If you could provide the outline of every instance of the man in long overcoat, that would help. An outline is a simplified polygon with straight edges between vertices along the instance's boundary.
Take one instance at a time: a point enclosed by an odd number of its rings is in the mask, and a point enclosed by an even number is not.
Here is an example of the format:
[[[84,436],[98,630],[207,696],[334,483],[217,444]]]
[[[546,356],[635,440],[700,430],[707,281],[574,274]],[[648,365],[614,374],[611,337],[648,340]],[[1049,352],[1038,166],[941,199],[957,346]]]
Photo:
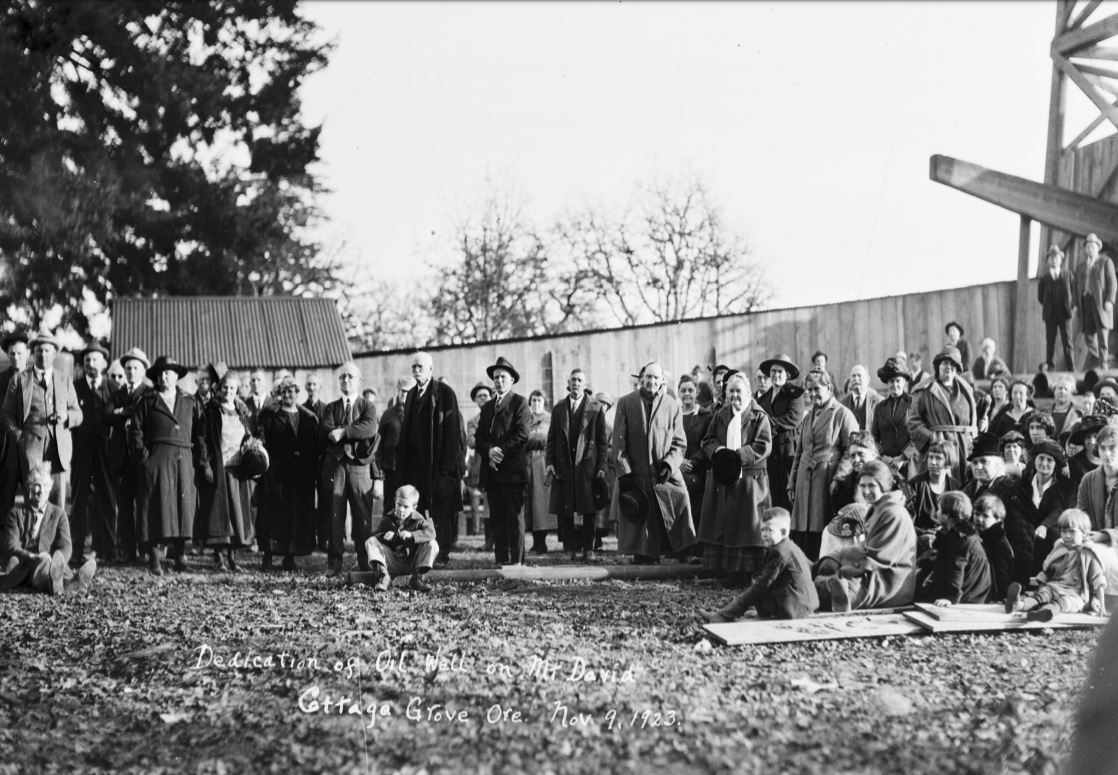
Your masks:
[[[1056,336],[1059,332],[1064,356],[1064,367],[1066,371],[1073,371],[1073,363],[1068,324],[1075,307],[1071,274],[1063,268],[1064,254],[1057,245],[1051,245],[1048,251],[1046,260],[1047,266],[1039,278],[1037,290],[1046,332],[1046,362],[1050,371],[1055,369],[1053,360]]]
[[[75,390],[84,420],[73,432],[74,449],[73,464],[73,502],[70,516],[71,536],[74,546],[74,565],[83,565],[87,548],[87,536],[91,534],[93,551],[104,561],[114,561],[117,544],[116,484],[110,469],[110,427],[108,420],[114,411],[113,388],[103,374],[108,365],[109,352],[96,342],[78,354],[85,374],[75,384]]]
[[[605,485],[609,441],[605,430],[604,407],[586,391],[587,379],[582,369],[574,369],[567,380],[568,395],[557,403],[552,411],[545,452],[547,472],[551,482],[549,509],[558,516],[560,536],[572,560],[580,550],[585,561],[592,561],[596,513],[594,489]]]
[[[416,384],[407,393],[396,452],[397,458],[398,485],[411,484],[420,492],[419,510],[428,513],[435,523],[440,554],[435,563],[445,564],[457,539],[458,514],[462,507],[461,481],[465,471],[465,425],[460,413],[456,394],[450,386],[433,378],[433,359],[426,352],[418,352],[413,356],[411,370]]]
[[[932,360],[935,379],[918,387],[914,392],[908,416],[909,437],[921,456],[918,473],[922,473],[926,468],[925,459],[928,446],[933,441],[944,441],[954,446],[955,455],[950,474],[959,482],[965,481],[964,473],[973,440],[977,433],[977,415],[975,398],[970,384],[958,376],[964,369],[959,351],[953,347],[947,347]]]
[[[1084,368],[1109,368],[1108,349],[1108,337],[1114,321],[1114,309],[1118,283],[1113,263],[1107,255],[1100,255],[1101,241],[1094,233],[1088,234],[1085,242],[1086,264],[1077,274],[1077,299],[1080,316],[1080,326],[1086,341],[1088,353]]]
[[[679,553],[694,544],[696,537],[690,503],[680,469],[686,445],[681,406],[665,389],[663,369],[653,361],[641,369],[639,388],[617,400],[612,441],[612,451],[618,479],[611,506],[611,519],[617,523],[619,554],[633,554],[635,562],[658,562],[660,555],[669,552]],[[630,488],[641,492],[649,505],[648,512],[636,520],[622,514],[621,498]]]
[[[18,443],[18,434],[8,428],[0,428],[3,435],[0,457],[0,514],[6,514],[14,503],[21,481],[19,466]],[[8,357],[10,365],[8,369],[0,373],[0,402],[5,395],[13,378],[26,368],[30,354],[27,334],[23,332],[15,332],[4,339],[4,349]]]

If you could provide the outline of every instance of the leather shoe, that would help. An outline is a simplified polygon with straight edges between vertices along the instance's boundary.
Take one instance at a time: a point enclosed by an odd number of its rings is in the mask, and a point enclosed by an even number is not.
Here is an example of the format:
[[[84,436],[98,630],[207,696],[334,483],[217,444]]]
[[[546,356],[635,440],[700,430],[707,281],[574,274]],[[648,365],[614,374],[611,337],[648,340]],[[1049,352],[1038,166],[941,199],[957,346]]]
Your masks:
[[[596,554],[593,550],[585,550],[583,553],[583,562],[596,562],[598,558]]]
[[[219,551],[215,553],[215,571],[220,572],[229,572],[230,568],[226,556]]]
[[[431,585],[424,581],[421,575],[417,574],[413,574],[409,583],[409,589],[423,593],[429,593],[432,589]]]
[[[149,570],[153,575],[162,577],[164,573],[161,560],[158,549],[152,549],[149,554]]]
[[[282,570],[292,572],[297,571],[297,566],[294,559],[292,555],[287,555],[284,559],[282,565]]]
[[[732,621],[732,620],[717,611],[704,610],[700,610],[699,615],[708,623],[726,623]]]

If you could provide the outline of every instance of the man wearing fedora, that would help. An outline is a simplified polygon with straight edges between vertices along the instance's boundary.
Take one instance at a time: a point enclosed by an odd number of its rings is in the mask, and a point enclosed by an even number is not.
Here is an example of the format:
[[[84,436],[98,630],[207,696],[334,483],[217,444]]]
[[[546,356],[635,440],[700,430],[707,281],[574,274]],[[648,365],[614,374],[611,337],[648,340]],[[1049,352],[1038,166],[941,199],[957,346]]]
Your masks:
[[[128,452],[127,427],[132,417],[135,404],[151,388],[145,382],[146,371],[152,365],[142,349],[132,347],[118,359],[124,375],[124,383],[113,393],[113,409],[106,421],[110,428],[110,467],[115,474],[117,501],[117,533],[119,553],[123,560],[130,562],[136,560],[138,555],[135,503],[138,485],[138,465]]]
[[[1109,367],[1108,350],[1108,336],[1114,320],[1114,306],[1118,285],[1114,265],[1109,257],[1100,254],[1102,244],[1096,233],[1087,234],[1085,243],[1086,265],[1080,270],[1076,279],[1076,299],[1080,317],[1080,327],[1084,335],[1088,351],[1084,368],[1098,368],[1105,369]]]
[[[642,367],[639,388],[617,400],[611,451],[616,465],[617,483],[611,514],[617,525],[619,554],[633,554],[635,563],[658,563],[661,555],[673,552],[679,555],[695,543],[696,537],[690,502],[680,468],[687,447],[680,403],[666,392],[663,371],[658,363],[652,362]],[[630,515],[622,505],[635,491],[639,502],[647,502],[647,508]]]
[[[762,362],[758,368],[770,376],[771,388],[758,399],[758,403],[770,418],[772,433],[772,451],[766,462],[770,486],[772,505],[790,510],[792,506],[788,496],[788,485],[793,465],[795,436],[805,413],[804,388],[791,383],[799,376],[799,370],[788,355],[780,353]]]
[[[51,502],[60,507],[65,507],[73,449],[72,430],[83,422],[72,378],[53,369],[53,362],[59,348],[57,339],[45,329],[31,338],[32,366],[12,378],[0,414],[7,431],[16,435],[21,477],[26,481],[26,475],[30,468],[41,463],[50,466],[53,478]]]
[[[419,510],[427,513],[435,523],[439,554],[435,564],[445,565],[457,541],[458,515],[462,508],[462,479],[465,473],[465,425],[460,412],[456,393],[451,387],[433,377],[433,360],[427,352],[417,352],[412,356],[411,371],[415,383],[406,396],[397,452],[399,478],[397,483],[414,485],[420,494]]]
[[[495,396],[482,408],[474,447],[482,462],[479,480],[486,493],[494,542],[495,561],[501,565],[521,566],[524,554],[524,520],[523,507],[528,476],[528,463],[526,446],[530,433],[531,412],[527,400],[512,390],[512,385],[519,381],[519,373],[506,358],[501,357],[485,371],[494,384]]]
[[[913,376],[897,362],[896,358],[890,357],[877,372],[878,379],[887,386],[887,394],[875,407],[869,427],[872,436],[878,444],[881,459],[894,470],[909,478],[910,461],[917,456],[915,447],[910,440],[907,420],[912,401],[909,391]]]
[[[110,470],[110,419],[114,409],[112,388],[105,376],[109,358],[108,349],[95,342],[78,354],[84,375],[75,383],[75,390],[84,420],[73,432],[74,449],[72,478],[73,498],[70,516],[71,536],[74,546],[74,564],[80,566],[84,561],[90,534],[93,549],[102,562],[116,561],[117,535],[116,488]]]
[[[934,379],[917,387],[914,392],[908,416],[909,437],[921,456],[918,474],[925,469],[924,459],[929,445],[934,441],[943,441],[955,446],[955,461],[950,474],[958,481],[965,481],[964,471],[973,440],[977,433],[977,407],[973,390],[967,381],[960,376],[964,370],[960,350],[949,346],[935,356],[933,363]]]
[[[550,511],[558,516],[559,534],[573,561],[580,551],[584,561],[594,560],[595,516],[598,509],[595,488],[600,492],[605,487],[608,450],[603,407],[587,390],[587,376],[580,367],[570,372],[567,383],[568,395],[557,403],[552,410],[545,451],[545,460],[550,489]]]
[[[10,429],[2,428],[0,443],[0,514],[6,514],[13,505],[21,483],[18,449],[18,435]],[[27,333],[20,331],[8,335],[4,340],[3,345],[9,361],[9,368],[0,373],[0,397],[5,396],[13,378],[27,367],[30,356]]]

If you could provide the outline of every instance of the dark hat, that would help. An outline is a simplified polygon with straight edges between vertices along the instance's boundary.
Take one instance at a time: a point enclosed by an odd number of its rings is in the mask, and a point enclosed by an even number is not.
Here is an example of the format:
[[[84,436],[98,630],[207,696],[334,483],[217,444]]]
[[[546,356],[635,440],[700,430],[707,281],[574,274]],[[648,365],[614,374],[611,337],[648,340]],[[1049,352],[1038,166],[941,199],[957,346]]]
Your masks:
[[[945,325],[945,333],[949,334],[951,327],[955,327],[959,329],[960,336],[965,335],[965,331],[961,325],[956,321],[953,320]]]
[[[222,380],[229,370],[228,365],[222,361],[216,362],[212,362],[206,365],[204,369],[211,381],[215,386]]]
[[[1010,430],[1001,436],[998,440],[999,451],[1004,451],[1004,448],[1010,444],[1017,444],[1025,447],[1025,436],[1016,430]]]
[[[24,330],[19,330],[10,333],[5,336],[2,341],[2,346],[5,353],[15,342],[21,342],[26,345],[29,341],[27,332]]]
[[[1094,385],[1091,389],[1096,397],[1100,396],[1102,388],[1109,387],[1118,395],[1118,383],[1112,378],[1109,377],[1094,384]]]
[[[593,479],[592,486],[593,502],[595,510],[601,510],[607,507],[610,502],[611,494],[609,484],[604,476],[598,476]]]
[[[762,362],[759,367],[762,371],[768,374],[772,366],[779,365],[783,367],[788,374],[789,379],[794,380],[799,376],[800,372],[787,354],[779,353]]]
[[[1097,370],[1093,369],[1087,369],[1082,380],[1077,382],[1076,391],[1080,395],[1093,390],[1094,386],[1099,382],[1100,376]]]
[[[977,458],[991,456],[1001,458],[1002,454],[998,439],[993,434],[987,433],[983,433],[976,438],[973,444],[972,450],[967,459],[971,461]]]
[[[1046,374],[1042,372],[1038,372],[1034,377],[1032,381],[1032,394],[1041,398],[1047,398],[1051,397],[1051,390],[1048,378]]]
[[[482,390],[485,390],[489,392],[491,396],[495,392],[492,386],[484,382],[478,382],[471,390],[469,395],[471,400],[475,400],[477,393]]]
[[[514,383],[518,382],[520,377],[518,372],[506,358],[502,357],[498,357],[496,363],[486,368],[486,373],[492,380],[495,370],[502,369],[508,372],[512,377]]]
[[[1072,428],[1068,440],[1069,443],[1080,446],[1084,444],[1087,436],[1096,434],[1103,428],[1107,426],[1107,421],[1104,416],[1092,414],[1084,417]]]
[[[647,494],[644,490],[637,488],[632,488],[619,493],[619,509],[622,516],[632,522],[642,524],[647,520],[650,509],[650,502]]]
[[[715,482],[720,485],[727,486],[731,485],[738,481],[741,475],[742,463],[738,452],[727,447],[722,447],[715,452],[711,459],[711,473]]]
[[[1063,450],[1057,442],[1050,440],[1045,440],[1034,446],[1032,452],[1032,456],[1034,460],[1039,454],[1046,454],[1053,458],[1056,464],[1056,469],[1062,469],[1066,464],[1066,457]]]
[[[945,360],[950,360],[959,372],[965,371],[962,362],[962,357],[959,349],[953,346],[947,346],[933,358],[933,369],[938,370],[939,363]]]
[[[160,355],[147,371],[147,377],[155,383],[162,373],[168,370],[175,371],[180,379],[189,372],[188,368],[180,364],[170,356]]]
[[[242,480],[255,479],[267,472],[270,464],[270,458],[262,443],[251,439],[242,449],[240,461],[236,464],[230,464],[229,469],[237,478]]]
[[[146,368],[150,367],[151,362],[143,351],[137,347],[133,347],[125,353],[119,359],[122,365],[131,360],[136,360],[142,363]]]
[[[903,377],[911,386],[912,380],[912,375],[905,370],[900,368],[895,357],[888,358],[883,366],[877,370],[878,379],[887,384],[897,377]]]
[[[48,329],[40,329],[30,338],[29,346],[32,348],[39,344],[49,344],[55,347],[56,350],[61,349],[58,340]]]
[[[721,370],[726,371],[733,371],[732,367],[725,364],[716,364],[711,370],[712,375]]]
[[[95,352],[101,353],[108,362],[111,358],[109,350],[100,343],[96,341],[94,341],[78,353],[77,362],[80,363],[84,363],[85,356],[90,353]]]

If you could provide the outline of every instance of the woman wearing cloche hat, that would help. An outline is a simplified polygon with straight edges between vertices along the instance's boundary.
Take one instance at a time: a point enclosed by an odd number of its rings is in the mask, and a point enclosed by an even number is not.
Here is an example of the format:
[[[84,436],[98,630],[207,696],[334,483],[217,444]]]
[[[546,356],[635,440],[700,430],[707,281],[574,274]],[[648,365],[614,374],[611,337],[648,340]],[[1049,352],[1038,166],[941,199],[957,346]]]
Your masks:
[[[917,387],[913,394],[913,402],[910,412],[909,428],[910,438],[923,459],[932,441],[947,441],[954,445],[955,451],[953,468],[950,473],[957,480],[964,481],[963,468],[969,455],[972,441],[977,432],[977,407],[973,389],[960,375],[963,370],[962,358],[958,349],[949,346],[936,355],[933,361],[934,379]]]

